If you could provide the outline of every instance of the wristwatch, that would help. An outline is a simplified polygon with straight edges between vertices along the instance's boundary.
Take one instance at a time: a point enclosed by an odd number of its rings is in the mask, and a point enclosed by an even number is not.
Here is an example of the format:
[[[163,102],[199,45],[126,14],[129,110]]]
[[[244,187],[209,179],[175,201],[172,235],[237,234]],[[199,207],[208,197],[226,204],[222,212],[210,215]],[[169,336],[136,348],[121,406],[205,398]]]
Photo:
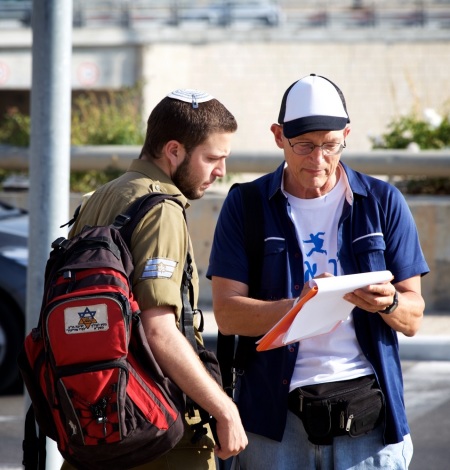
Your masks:
[[[379,313],[386,314],[390,314],[395,311],[398,306],[398,294],[396,290],[395,292],[392,304],[387,307],[383,310],[379,311]]]

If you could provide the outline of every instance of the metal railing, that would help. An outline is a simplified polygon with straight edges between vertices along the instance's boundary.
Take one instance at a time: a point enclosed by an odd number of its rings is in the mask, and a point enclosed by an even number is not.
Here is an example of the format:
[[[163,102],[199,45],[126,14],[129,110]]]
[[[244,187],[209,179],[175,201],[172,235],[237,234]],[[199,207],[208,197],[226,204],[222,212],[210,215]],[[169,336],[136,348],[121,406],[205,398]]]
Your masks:
[[[366,152],[350,151],[345,151],[342,156],[342,161],[350,165],[355,170],[374,175],[403,176],[435,176],[450,177],[450,149],[444,150],[431,150],[416,152],[412,152],[405,150],[375,150]],[[141,146],[80,146],[71,148],[71,161],[70,166],[72,171],[101,170],[111,167],[123,170],[127,169],[131,161],[140,155]],[[232,173],[266,173],[275,169],[283,160],[282,152],[244,152],[234,151],[231,157],[227,161],[227,172]],[[0,167],[7,170],[28,170],[29,164],[29,152],[27,148],[14,147],[0,144]]]
[[[243,8],[230,5],[238,3],[225,0],[212,2],[191,1],[187,2],[180,1],[116,0],[112,2],[89,0],[79,0],[74,2],[74,27],[87,27],[91,25],[111,24],[131,28],[141,25],[156,23],[176,27],[187,23],[200,22],[213,27],[226,27],[244,21],[271,27],[334,28],[362,28],[385,27],[398,28],[417,27],[450,28],[450,5],[433,1],[397,2],[381,5],[376,2],[366,1],[316,2],[312,4],[288,1],[262,2],[260,8],[254,5],[250,8],[245,8],[245,2],[240,2]],[[253,10],[253,15],[245,10]]]
[[[305,28],[370,28],[377,27],[404,28],[411,27],[450,28],[450,3],[446,0],[435,0],[407,1],[401,0],[383,1],[359,0],[321,1],[305,1],[299,2],[295,0],[262,1],[247,8],[245,1],[214,0],[212,1],[200,0],[73,0],[73,25],[79,28],[87,27],[118,26],[132,29],[141,25],[158,24],[177,27],[185,23],[200,22],[217,27],[226,27],[241,21],[250,21],[266,26],[289,26]],[[25,26],[31,26],[32,1],[24,1],[0,0],[0,20],[17,20]]]

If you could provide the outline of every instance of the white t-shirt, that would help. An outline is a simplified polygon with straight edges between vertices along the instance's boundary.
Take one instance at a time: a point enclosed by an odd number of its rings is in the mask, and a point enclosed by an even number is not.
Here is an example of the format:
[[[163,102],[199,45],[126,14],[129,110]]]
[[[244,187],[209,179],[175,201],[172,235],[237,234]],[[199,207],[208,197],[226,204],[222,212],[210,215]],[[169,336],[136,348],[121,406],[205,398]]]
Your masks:
[[[339,180],[334,188],[324,196],[312,199],[303,199],[295,197],[284,191],[288,199],[290,207],[290,216],[294,223],[299,243],[303,256],[305,282],[325,272],[329,273],[335,276],[343,275],[337,254],[337,237],[338,223],[342,213],[347,188],[347,181],[344,175]],[[289,390],[311,384],[347,380],[373,373],[373,369],[363,354],[356,337],[351,313],[346,321],[342,323],[331,333],[307,339],[300,342],[296,363]],[[326,315],[327,312],[317,312],[318,315]]]

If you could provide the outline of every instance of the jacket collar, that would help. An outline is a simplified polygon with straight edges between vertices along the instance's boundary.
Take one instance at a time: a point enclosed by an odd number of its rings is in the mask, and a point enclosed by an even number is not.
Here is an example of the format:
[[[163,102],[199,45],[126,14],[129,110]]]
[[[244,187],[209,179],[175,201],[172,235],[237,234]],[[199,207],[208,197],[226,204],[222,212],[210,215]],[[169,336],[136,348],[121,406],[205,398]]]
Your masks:
[[[358,194],[362,196],[367,196],[367,187],[363,182],[360,177],[360,173],[355,171],[342,162],[339,163],[341,167],[345,173],[351,192]],[[284,167],[285,169],[285,161],[272,173],[272,177],[269,186],[269,199],[271,199],[278,193],[283,194],[281,189]],[[352,193],[347,192],[347,199],[350,204],[353,199]]]

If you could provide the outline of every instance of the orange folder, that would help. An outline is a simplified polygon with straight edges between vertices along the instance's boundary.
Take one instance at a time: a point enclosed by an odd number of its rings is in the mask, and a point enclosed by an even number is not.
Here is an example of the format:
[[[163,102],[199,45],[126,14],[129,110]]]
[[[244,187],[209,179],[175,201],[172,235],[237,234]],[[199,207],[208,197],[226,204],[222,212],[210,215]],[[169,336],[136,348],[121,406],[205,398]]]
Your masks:
[[[258,351],[265,351],[286,345],[283,342],[283,338],[290,327],[296,316],[306,302],[312,298],[318,293],[318,286],[313,286],[301,300],[273,327],[258,343],[256,349]]]

